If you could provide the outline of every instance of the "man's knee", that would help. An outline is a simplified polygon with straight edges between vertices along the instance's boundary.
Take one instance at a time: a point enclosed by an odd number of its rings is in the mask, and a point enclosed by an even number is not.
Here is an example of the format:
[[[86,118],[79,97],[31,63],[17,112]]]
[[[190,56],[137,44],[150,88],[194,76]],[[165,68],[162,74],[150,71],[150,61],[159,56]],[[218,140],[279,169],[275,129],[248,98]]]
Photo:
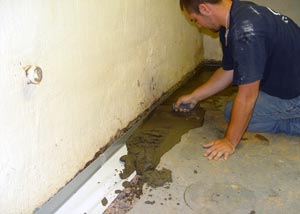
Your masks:
[[[224,110],[224,115],[227,122],[231,121],[230,120],[232,108],[233,102],[231,101],[229,102],[228,102]]]

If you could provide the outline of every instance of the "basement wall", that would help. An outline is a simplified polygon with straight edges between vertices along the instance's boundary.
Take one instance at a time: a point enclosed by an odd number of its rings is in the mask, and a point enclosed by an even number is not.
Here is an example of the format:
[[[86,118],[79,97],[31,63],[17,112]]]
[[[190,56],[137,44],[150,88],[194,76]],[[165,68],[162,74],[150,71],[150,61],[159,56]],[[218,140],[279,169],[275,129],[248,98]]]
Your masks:
[[[298,0],[249,0],[251,1],[261,5],[264,5],[271,8],[276,11],[288,16],[291,18],[300,26],[300,15],[299,11],[300,7],[300,1]],[[222,57],[222,52],[219,41],[218,34],[214,34],[210,32],[206,31],[202,31],[203,33],[204,54],[204,58],[207,60],[212,60],[221,61]]]
[[[31,213],[39,207],[76,175],[94,155],[101,148],[105,146],[118,130],[125,127],[164,93],[201,62],[203,58],[202,37],[197,29],[189,24],[182,14],[177,1],[171,0],[128,0],[124,1],[104,0],[88,0],[84,1],[64,0],[2,0],[0,8],[0,94],[1,98],[0,107],[0,141],[0,213],[10,214]],[[39,85],[28,84],[23,67],[32,64],[40,66],[43,72],[43,79]]]

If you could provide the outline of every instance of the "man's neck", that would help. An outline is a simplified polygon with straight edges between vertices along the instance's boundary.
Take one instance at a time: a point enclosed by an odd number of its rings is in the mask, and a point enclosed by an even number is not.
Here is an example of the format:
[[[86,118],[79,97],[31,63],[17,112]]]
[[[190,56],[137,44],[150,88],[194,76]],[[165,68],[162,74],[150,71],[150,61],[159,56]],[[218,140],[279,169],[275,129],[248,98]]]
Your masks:
[[[230,12],[232,4],[232,0],[221,0],[223,1],[219,4],[216,4],[215,7],[215,13],[216,19],[222,27],[228,28],[230,23]]]

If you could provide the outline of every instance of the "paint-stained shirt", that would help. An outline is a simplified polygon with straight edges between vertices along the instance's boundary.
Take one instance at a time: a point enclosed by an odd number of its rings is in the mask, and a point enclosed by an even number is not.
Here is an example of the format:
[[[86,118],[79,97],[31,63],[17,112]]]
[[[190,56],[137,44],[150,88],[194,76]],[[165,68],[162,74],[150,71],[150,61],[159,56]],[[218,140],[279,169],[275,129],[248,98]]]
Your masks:
[[[234,74],[233,85],[241,85],[261,80],[260,89],[270,95],[285,99],[290,99],[300,95],[300,29],[298,25],[289,18],[269,8],[257,5],[253,3],[234,0],[230,11],[229,20],[229,28],[226,34],[226,30],[223,26],[220,31],[220,40],[222,45],[223,53],[222,66],[224,70],[234,70]]]

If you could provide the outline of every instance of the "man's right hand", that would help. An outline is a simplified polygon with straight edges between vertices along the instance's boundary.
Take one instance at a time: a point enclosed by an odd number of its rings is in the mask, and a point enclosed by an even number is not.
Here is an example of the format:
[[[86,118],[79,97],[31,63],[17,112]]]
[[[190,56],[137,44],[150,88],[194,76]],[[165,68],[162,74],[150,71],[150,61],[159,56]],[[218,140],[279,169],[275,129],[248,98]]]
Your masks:
[[[186,94],[188,95],[184,95],[178,98],[178,100],[177,100],[175,105],[179,111],[184,112],[188,112],[191,110],[189,109],[183,109],[179,107],[182,104],[187,104],[189,103],[194,105],[194,107],[197,103],[197,102],[192,95],[193,94]]]

